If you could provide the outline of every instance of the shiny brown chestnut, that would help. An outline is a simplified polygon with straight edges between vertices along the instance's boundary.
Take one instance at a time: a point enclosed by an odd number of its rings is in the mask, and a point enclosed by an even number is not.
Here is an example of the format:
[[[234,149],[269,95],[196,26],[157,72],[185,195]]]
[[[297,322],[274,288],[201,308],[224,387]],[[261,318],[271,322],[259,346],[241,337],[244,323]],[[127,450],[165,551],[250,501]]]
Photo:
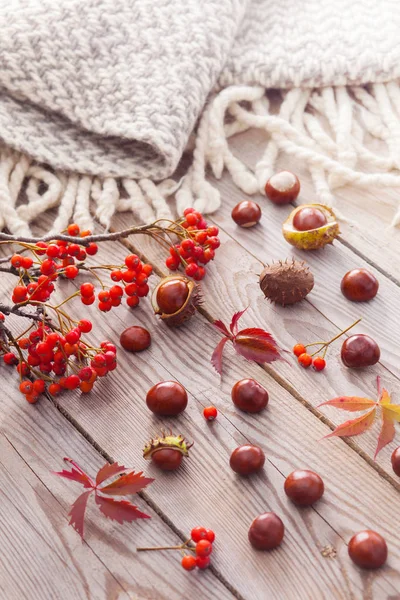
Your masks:
[[[288,204],[296,199],[300,190],[300,182],[297,176],[293,173],[289,171],[281,171],[271,176],[265,186],[265,191],[267,196],[274,204],[281,205]]]
[[[352,335],[344,341],[341,350],[341,359],[345,366],[351,368],[359,368],[371,366],[377,363],[380,358],[380,349],[377,343],[368,335],[360,334]]]
[[[264,409],[268,405],[269,396],[267,390],[256,381],[253,379],[244,379],[235,383],[231,392],[232,401],[236,407],[245,412],[253,413],[257,413]]]
[[[400,446],[393,451],[393,452],[391,456],[391,462],[393,470],[396,475],[400,477]]]
[[[381,567],[386,562],[388,553],[387,545],[385,539],[378,533],[371,530],[365,530],[354,535],[349,542],[348,547],[348,552],[351,559],[357,566],[366,569],[376,569]]]
[[[184,411],[187,405],[188,399],[187,393],[184,387],[180,383],[173,381],[164,381],[153,386],[148,392],[146,398],[146,403],[149,409],[155,414],[161,416],[175,416]]]
[[[249,228],[254,226],[260,221],[262,214],[260,206],[256,203],[252,201],[242,201],[236,205],[233,209],[231,214],[232,218],[236,224],[244,228]]]
[[[120,337],[120,342],[122,347],[126,350],[130,352],[140,352],[146,349],[150,346],[151,342],[151,336],[147,329],[140,326],[131,326],[123,331]]]
[[[300,506],[309,506],[313,504],[321,498],[324,492],[324,484],[322,478],[317,474],[309,470],[295,470],[285,479],[284,490],[287,496],[296,504]]]
[[[372,273],[365,269],[354,269],[345,274],[341,282],[341,290],[343,295],[349,300],[355,302],[365,302],[374,298],[377,294],[379,287],[379,283],[376,277]]]
[[[182,279],[173,279],[173,278],[162,283],[157,291],[156,300],[158,307],[163,314],[174,314],[184,305],[188,297],[190,291],[187,282]]]
[[[294,228],[298,231],[310,231],[321,227],[327,224],[327,218],[323,212],[319,209],[314,207],[304,207],[296,212],[292,222]]]
[[[282,520],[274,513],[270,512],[266,512],[254,519],[250,527],[248,534],[248,539],[253,547],[258,550],[270,550],[275,548],[281,544],[284,536],[284,526]]]
[[[163,448],[165,449],[158,450],[153,454],[151,459],[154,464],[162,470],[167,471],[171,471],[175,470],[179,468],[182,462],[183,457],[182,453],[177,450],[169,448]]]
[[[241,445],[232,452],[230,459],[230,466],[233,471],[241,475],[249,475],[258,471],[262,468],[265,462],[265,455],[263,451],[260,447],[253,445]]]

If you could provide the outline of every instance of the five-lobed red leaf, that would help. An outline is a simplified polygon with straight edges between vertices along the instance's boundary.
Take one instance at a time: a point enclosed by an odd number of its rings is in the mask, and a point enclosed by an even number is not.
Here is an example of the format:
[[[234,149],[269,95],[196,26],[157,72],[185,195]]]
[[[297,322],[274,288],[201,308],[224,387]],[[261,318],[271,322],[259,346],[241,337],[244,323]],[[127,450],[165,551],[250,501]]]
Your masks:
[[[224,323],[219,320],[213,323],[219,331],[223,333],[225,337],[219,342],[212,355],[211,360],[212,364],[219,374],[222,375],[222,359],[224,347],[228,340],[232,341],[234,349],[236,352],[245,358],[260,363],[269,363],[279,359],[284,360],[281,354],[276,341],[271,334],[260,328],[249,328],[238,331],[238,321],[247,309],[234,313],[230,324],[231,334],[227,329]]]

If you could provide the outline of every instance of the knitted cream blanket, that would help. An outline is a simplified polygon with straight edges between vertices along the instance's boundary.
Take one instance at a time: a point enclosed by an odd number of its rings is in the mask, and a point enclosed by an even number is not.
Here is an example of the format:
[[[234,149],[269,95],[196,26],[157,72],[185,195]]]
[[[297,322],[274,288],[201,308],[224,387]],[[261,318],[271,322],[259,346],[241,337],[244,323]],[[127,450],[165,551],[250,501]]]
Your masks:
[[[321,202],[333,205],[333,190],[340,185],[400,185],[400,42],[400,10],[396,0],[0,0],[0,226],[15,234],[29,234],[29,223],[49,208],[60,207],[52,230],[61,231],[72,218],[84,228],[92,228],[92,213],[107,227],[115,211],[133,211],[140,222],[171,215],[167,198],[175,192],[179,211],[191,204],[208,213],[217,210],[222,199],[205,177],[208,166],[217,178],[227,168],[236,184],[247,194],[262,193],[280,152],[299,156],[309,168]],[[263,129],[269,134],[265,152],[252,172],[233,155],[228,143],[231,136],[252,127]],[[181,182],[170,180],[188,142],[194,143],[193,164]],[[283,90],[279,115],[270,114],[267,88]],[[363,144],[367,134],[385,141],[387,153],[374,154]],[[400,211],[393,222],[400,222]]]

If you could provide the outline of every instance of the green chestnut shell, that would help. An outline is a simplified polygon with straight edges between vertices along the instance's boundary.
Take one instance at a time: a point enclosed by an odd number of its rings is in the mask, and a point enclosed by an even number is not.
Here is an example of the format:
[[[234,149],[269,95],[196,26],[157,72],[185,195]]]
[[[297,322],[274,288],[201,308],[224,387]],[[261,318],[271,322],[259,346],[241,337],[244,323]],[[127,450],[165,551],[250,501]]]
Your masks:
[[[303,250],[316,250],[322,248],[328,244],[332,244],[334,240],[340,233],[339,226],[335,215],[331,208],[320,204],[309,204],[302,205],[293,210],[283,225],[282,232],[284,237],[288,243],[297,248]],[[327,221],[326,224],[318,228],[305,231],[299,231],[294,228],[293,220],[297,212],[305,208],[314,208],[320,210],[325,216]]]

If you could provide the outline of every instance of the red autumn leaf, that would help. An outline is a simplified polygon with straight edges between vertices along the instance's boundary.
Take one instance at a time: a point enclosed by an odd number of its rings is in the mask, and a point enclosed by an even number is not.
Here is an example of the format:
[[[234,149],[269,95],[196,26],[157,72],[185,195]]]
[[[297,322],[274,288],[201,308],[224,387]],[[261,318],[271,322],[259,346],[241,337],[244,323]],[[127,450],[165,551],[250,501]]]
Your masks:
[[[230,336],[230,334],[227,328],[224,323],[220,320],[217,320],[213,322],[213,325],[218,329],[225,335],[229,338]]]
[[[93,490],[89,490],[89,491],[82,493],[72,505],[69,513],[70,519],[69,523],[79,534],[83,539],[84,527],[84,518],[88,500]]]
[[[229,337],[223,337],[225,338],[221,339],[214,351],[212,355],[211,360],[212,364],[216,370],[219,374],[220,375],[222,375],[222,357],[223,351],[225,344],[229,341]]]
[[[71,459],[65,457],[64,461],[69,463],[73,465],[70,472],[64,469],[60,472],[53,472],[55,475],[71,480],[75,481],[82,484],[85,488],[91,488],[95,485],[93,480]]]
[[[375,405],[376,403],[374,400],[366,398],[360,397],[351,397],[341,396],[328,401],[323,403],[318,406],[319,407],[327,405],[347,411],[352,412],[360,411]]]
[[[281,352],[275,340],[271,334],[260,328],[249,328],[238,331],[238,322],[246,309],[233,315],[230,326],[231,334],[223,322],[219,320],[213,323],[219,331],[223,333],[225,337],[219,342],[212,355],[211,360],[212,364],[219,374],[222,375],[222,360],[223,350],[227,341],[231,341],[236,352],[247,359],[260,363],[269,363],[279,359],[284,360],[280,353]]]
[[[150,516],[140,511],[136,506],[125,500],[116,500],[113,498],[109,498],[103,497],[98,494],[95,495],[95,500],[99,507],[101,512],[108,518],[116,521],[121,524],[125,522],[131,522],[134,520],[146,518],[151,518]]]
[[[99,485],[107,479],[120,473],[126,471],[125,467],[116,463],[106,463],[98,472],[96,476],[96,485]]]
[[[102,494],[122,496],[124,495],[135,494],[154,481],[154,479],[144,477],[142,472],[137,473],[133,472],[129,472],[122,475],[114,481],[106,486],[98,489]]]
[[[142,518],[150,518],[150,516],[143,513],[135,506],[126,500],[115,500],[114,498],[102,497],[98,492],[110,495],[122,496],[137,493],[155,480],[144,477],[142,472],[137,473],[117,463],[106,464],[98,471],[95,482],[76,463],[68,458],[63,459],[72,465],[71,471],[64,470],[53,474],[78,482],[90,490],[79,496],[73,504],[69,513],[70,519],[69,524],[83,537],[85,512],[89,496],[94,492],[96,502],[99,506],[102,513],[109,518],[121,523]],[[107,480],[117,475],[121,475],[112,482],[101,487],[99,486]]]
[[[367,408],[374,407],[359,417],[348,421],[340,425],[331,433],[324,437],[341,436],[352,436],[360,434],[367,430],[373,424],[378,407],[381,409],[382,422],[376,450],[374,457],[375,460],[380,451],[388,444],[392,442],[395,436],[395,421],[400,422],[400,405],[395,405],[391,403],[391,397],[385,388],[381,392],[380,379],[378,376],[377,381],[378,393],[380,397],[378,402],[371,399],[360,397],[338,397],[318,405],[323,406],[327,405],[351,412],[359,411]]]
[[[258,328],[252,328],[248,329],[245,329],[236,334],[233,344],[236,351],[247,359],[255,361],[259,363],[269,363],[282,358],[281,357],[276,342],[272,336],[267,332]]]
[[[235,313],[234,314],[231,321],[230,328],[231,333],[234,335],[237,333],[238,327],[238,322],[242,315],[246,312],[247,308],[243,310]]]

